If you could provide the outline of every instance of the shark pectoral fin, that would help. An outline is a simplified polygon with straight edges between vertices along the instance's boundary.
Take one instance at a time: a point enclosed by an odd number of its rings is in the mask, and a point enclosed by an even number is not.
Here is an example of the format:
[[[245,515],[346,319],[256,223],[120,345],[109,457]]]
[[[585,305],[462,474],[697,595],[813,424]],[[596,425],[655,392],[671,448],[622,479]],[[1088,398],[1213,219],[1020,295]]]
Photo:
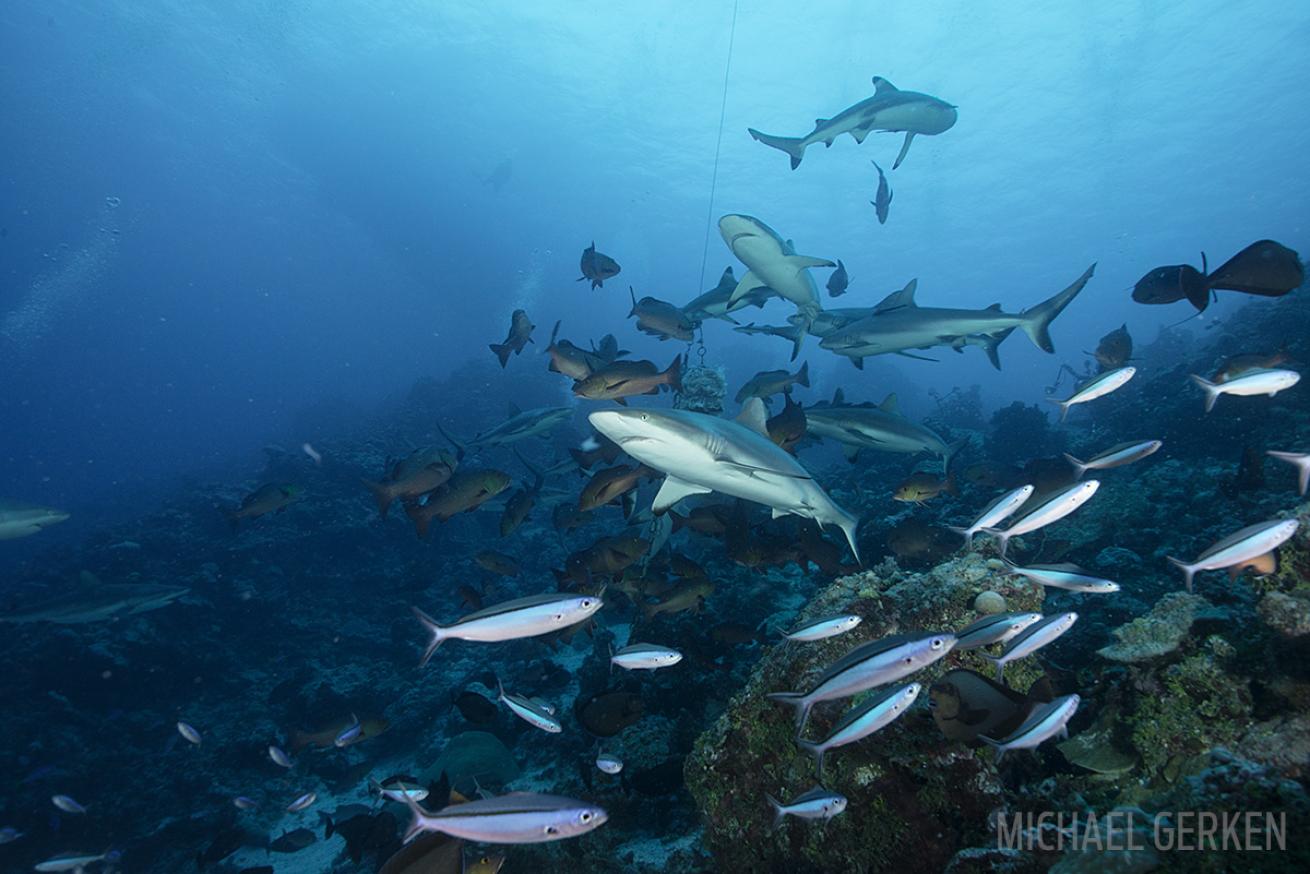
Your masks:
[[[771,518],[775,520],[779,518],[783,517],[790,514],[788,512],[781,510],[775,507],[776,508],[771,508]]]
[[[730,297],[727,306],[731,306],[736,302],[747,295],[752,291],[765,286],[765,283],[752,272],[748,271],[737,284]]]
[[[859,452],[859,447],[851,444],[843,444],[842,447],[843,452],[848,462],[854,463],[857,460]]]
[[[865,128],[867,129],[854,129],[849,132],[858,144],[862,144],[872,129]]]
[[[907,154],[915,134],[913,131],[907,131],[902,147],[896,159],[893,164],[893,170],[898,168]]]
[[[711,493],[712,489],[683,480],[669,474],[661,486],[653,502],[652,511],[657,514],[662,513],[680,500],[691,495]]]
[[[817,267],[831,268],[838,266],[833,261],[812,256],[794,255],[790,255],[785,257],[789,264],[798,269]]]
[[[864,357],[852,357],[850,360],[857,369],[862,371],[864,368]]]
[[[768,437],[767,423],[768,415],[763,401],[756,396],[747,400],[735,421],[763,436]]]

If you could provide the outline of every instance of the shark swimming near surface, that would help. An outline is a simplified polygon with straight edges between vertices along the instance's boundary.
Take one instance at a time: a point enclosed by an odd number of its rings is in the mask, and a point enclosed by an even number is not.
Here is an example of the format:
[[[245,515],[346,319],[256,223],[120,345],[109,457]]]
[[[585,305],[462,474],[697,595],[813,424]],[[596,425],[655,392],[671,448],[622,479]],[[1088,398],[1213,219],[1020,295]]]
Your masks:
[[[937,135],[949,130],[957,121],[957,108],[933,96],[913,91],[903,91],[881,76],[874,76],[875,94],[829,118],[816,118],[814,130],[802,137],[788,137],[765,134],[751,127],[747,130],[754,139],[789,154],[792,170],[800,166],[806,147],[822,142],[828,147],[840,135],[848,133],[860,144],[871,131],[905,132],[906,136],[892,169],[899,168],[916,134]]]

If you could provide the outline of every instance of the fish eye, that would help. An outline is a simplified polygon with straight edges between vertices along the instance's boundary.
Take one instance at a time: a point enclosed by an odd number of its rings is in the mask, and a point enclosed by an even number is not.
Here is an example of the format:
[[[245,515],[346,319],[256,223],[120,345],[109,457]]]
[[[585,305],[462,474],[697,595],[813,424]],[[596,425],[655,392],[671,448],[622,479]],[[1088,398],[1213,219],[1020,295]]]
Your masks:
[[[938,637],[931,642],[931,648],[935,650],[942,648],[944,641]]]
[[[590,599],[583,599],[581,603],[581,608],[585,609],[590,607],[592,603]]]
[[[903,660],[906,665],[909,665],[913,664],[913,658],[911,657],[907,657]]]
[[[588,811],[581,812],[580,818],[581,822],[585,823],[589,822],[592,818],[592,813]]]

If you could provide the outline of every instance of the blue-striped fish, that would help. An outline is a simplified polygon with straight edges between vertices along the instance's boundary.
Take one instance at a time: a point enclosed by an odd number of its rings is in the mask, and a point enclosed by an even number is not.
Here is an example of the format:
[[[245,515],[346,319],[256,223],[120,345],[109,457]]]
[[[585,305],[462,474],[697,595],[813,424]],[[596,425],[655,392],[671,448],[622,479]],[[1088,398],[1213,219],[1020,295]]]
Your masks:
[[[653,670],[674,665],[681,661],[683,656],[679,651],[658,644],[638,643],[631,644],[611,653],[611,666],[616,666],[629,670]]]
[[[1027,511],[1004,530],[989,528],[984,530],[997,538],[1000,556],[1005,557],[1009,539],[1019,535],[1029,533],[1059,521],[1073,512],[1089,500],[1095,494],[1100,484],[1098,480],[1088,480],[1081,482],[1077,482],[1054,493]]]
[[[1184,572],[1187,591],[1192,591],[1194,573],[1199,571],[1220,569],[1244,565],[1260,556],[1273,552],[1296,532],[1299,524],[1295,519],[1283,520],[1273,520],[1246,527],[1208,547],[1194,562],[1189,563],[1170,556],[1168,560]]]
[[[1130,464],[1154,453],[1162,447],[1162,440],[1147,440],[1145,441],[1132,441],[1121,443],[1084,461],[1065,452],[1064,457],[1075,469],[1075,478],[1080,479],[1087,470],[1101,470]]]
[[[958,527],[950,526],[950,530],[965,536],[965,549],[971,548],[973,536],[981,531],[994,528],[1019,509],[1033,493],[1035,487],[1029,483],[1001,495],[990,503],[969,527]]]
[[[1112,593],[1121,590],[1117,583],[1097,576],[1071,563],[1035,564],[1020,566],[1004,558],[1009,573],[1025,577],[1044,586],[1085,593]]]
[[[555,714],[555,708],[539,699],[529,698],[519,695],[506,693],[498,678],[498,700],[506,704],[515,715],[537,728],[552,733],[561,733],[562,726]]]
[[[1135,374],[1137,368],[1130,366],[1124,366],[1099,374],[1076,389],[1068,399],[1062,400],[1047,397],[1048,401],[1059,406],[1061,410],[1060,421],[1065,421],[1069,409],[1075,405],[1085,403],[1109,394],[1126,384]]]

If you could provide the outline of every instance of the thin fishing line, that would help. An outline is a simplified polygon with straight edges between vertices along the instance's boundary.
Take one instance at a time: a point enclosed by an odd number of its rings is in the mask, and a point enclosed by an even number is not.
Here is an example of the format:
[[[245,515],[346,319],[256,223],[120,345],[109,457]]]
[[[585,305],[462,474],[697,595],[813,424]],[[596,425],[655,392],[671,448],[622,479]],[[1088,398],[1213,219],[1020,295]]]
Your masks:
[[[738,12],[738,0],[734,0],[733,13],[722,92],[721,110],[713,168],[712,182],[705,226],[702,260],[699,283],[696,288],[703,289],[705,280],[705,270],[708,254],[708,244],[713,213],[723,132],[726,114],[726,104],[731,63],[735,41],[735,30]]]

